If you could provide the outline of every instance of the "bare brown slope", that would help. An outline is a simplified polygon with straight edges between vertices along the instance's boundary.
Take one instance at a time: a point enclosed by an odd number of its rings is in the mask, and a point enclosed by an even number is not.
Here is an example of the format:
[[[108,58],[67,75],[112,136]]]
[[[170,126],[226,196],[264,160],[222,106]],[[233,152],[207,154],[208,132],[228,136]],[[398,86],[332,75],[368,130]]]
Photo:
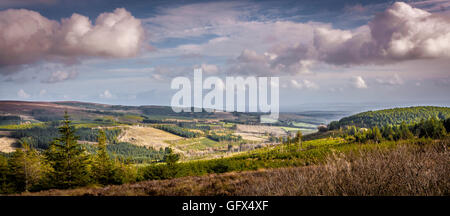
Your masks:
[[[60,105],[52,102],[39,102],[17,101],[0,101],[0,112],[8,113],[13,114],[29,114],[34,110],[46,110],[46,111],[54,113],[55,115],[64,113],[65,110],[72,112],[81,112],[87,110],[84,108],[64,105]]]

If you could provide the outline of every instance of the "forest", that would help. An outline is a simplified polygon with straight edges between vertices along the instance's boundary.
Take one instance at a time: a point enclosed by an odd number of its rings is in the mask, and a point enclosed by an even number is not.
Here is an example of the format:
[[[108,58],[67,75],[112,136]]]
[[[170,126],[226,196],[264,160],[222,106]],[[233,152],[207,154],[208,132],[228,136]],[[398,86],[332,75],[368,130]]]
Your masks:
[[[191,130],[174,125],[167,125],[163,124],[161,125],[156,125],[154,126],[155,128],[163,130],[173,134],[187,138],[193,138],[200,137],[201,135],[200,133],[191,131]]]
[[[450,108],[446,107],[419,106],[417,107],[397,108],[374,111],[370,111],[361,113],[347,117],[345,117],[338,121],[334,121],[329,124],[328,127],[331,130],[338,129],[342,127],[350,126],[354,126],[362,128],[370,128],[375,126],[382,127],[386,125],[400,125],[403,121],[407,124],[414,123],[418,122],[424,119],[436,118],[441,119],[446,119],[450,117]]]
[[[157,150],[144,148],[125,143],[111,143],[107,137],[105,130],[96,130],[88,131],[84,129],[78,130],[74,127],[68,115],[66,114],[63,121],[57,128],[56,133],[52,140],[45,149],[39,149],[31,146],[27,141],[31,139],[21,139],[21,147],[13,153],[9,155],[0,155],[0,194],[42,190],[52,188],[58,188],[62,189],[90,185],[97,185],[120,184],[137,181],[137,177],[136,173],[137,171],[126,157],[135,155],[134,160],[145,160],[150,158],[161,161],[172,162],[180,159],[169,148]],[[78,142],[80,138],[77,134],[83,135],[86,139],[93,139],[92,133],[97,133],[96,140],[98,145],[92,146],[83,145]],[[54,130],[28,130],[26,135],[53,135]],[[116,135],[114,130],[110,132],[110,136]],[[109,155],[112,151],[116,152],[119,154]]]
[[[12,131],[11,137],[19,139],[27,139],[27,142],[30,147],[44,150],[48,148],[54,137],[58,137],[59,133],[58,127],[60,122],[53,121],[41,126],[29,128],[18,130]],[[87,128],[88,127],[84,127],[76,129],[76,136],[80,138],[78,139],[84,141],[96,142],[98,134],[99,129]],[[120,134],[121,130],[116,128],[114,129],[104,129],[105,135],[109,143],[116,143],[116,137]]]

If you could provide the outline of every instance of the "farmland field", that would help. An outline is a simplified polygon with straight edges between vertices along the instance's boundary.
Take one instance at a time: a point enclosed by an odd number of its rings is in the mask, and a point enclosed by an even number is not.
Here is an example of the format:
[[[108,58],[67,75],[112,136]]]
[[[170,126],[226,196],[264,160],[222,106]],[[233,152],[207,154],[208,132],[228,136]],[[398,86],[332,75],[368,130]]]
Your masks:
[[[208,138],[204,137],[199,137],[201,138],[197,138],[185,139],[187,138],[177,140],[169,141],[168,142],[172,147],[177,148],[184,151],[202,151],[214,148],[223,147],[223,145],[221,145],[217,142]]]
[[[128,126],[130,127],[125,127],[123,133],[118,137],[118,141],[123,142],[127,142],[139,146],[152,147],[155,149],[164,148],[169,146],[166,141],[181,140],[183,138],[178,136],[158,129],[152,127],[132,126]]]

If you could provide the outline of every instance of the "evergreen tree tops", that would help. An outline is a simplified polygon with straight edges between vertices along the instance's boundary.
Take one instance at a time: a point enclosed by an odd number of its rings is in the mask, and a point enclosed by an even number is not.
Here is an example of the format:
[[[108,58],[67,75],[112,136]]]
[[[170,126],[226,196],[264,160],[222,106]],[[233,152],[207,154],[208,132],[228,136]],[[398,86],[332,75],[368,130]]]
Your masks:
[[[50,173],[50,178],[54,183],[57,188],[71,188],[87,184],[89,180],[89,156],[78,142],[77,143],[78,138],[75,134],[75,130],[73,126],[71,126],[71,121],[66,111],[64,117],[63,124],[59,127],[60,137],[57,138],[51,143],[49,148],[46,152],[46,158],[53,170]]]
[[[388,140],[393,141],[410,139],[416,137],[420,138],[424,138],[441,139],[446,137],[450,132],[450,131],[445,128],[450,128],[450,127],[446,127],[446,123],[448,124],[450,122],[450,118],[443,120],[439,120],[436,118],[432,118],[427,120],[423,120],[418,123],[412,124],[407,124],[403,122],[399,125],[391,126],[393,125],[386,125],[380,129],[376,126],[372,128],[358,128],[354,126],[349,126],[344,129],[339,129],[344,132],[343,137],[348,140],[353,140],[359,143],[364,143],[369,141],[373,141],[377,143],[383,140]]]
[[[441,120],[446,119],[450,117],[450,108],[446,107],[422,106],[417,107],[397,108],[374,111],[370,111],[357,114],[347,117],[345,117],[338,121],[331,122],[328,126],[330,130],[337,129],[348,126],[354,126],[364,128],[371,128],[375,126],[382,127],[386,125],[399,125],[403,122],[407,123],[405,124],[417,123],[423,119],[437,118]]]

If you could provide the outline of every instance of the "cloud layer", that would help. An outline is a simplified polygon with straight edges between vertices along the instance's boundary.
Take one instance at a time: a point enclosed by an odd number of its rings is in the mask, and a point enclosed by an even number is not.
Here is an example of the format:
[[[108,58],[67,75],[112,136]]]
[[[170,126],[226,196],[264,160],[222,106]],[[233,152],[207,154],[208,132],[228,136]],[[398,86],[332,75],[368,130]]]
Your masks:
[[[353,30],[347,30],[335,29],[328,25],[308,24],[310,28],[305,28],[306,32],[311,31],[312,41],[307,43],[300,41],[292,46],[281,44],[275,45],[265,53],[260,54],[255,51],[246,49],[232,63],[230,70],[240,74],[258,73],[263,74],[295,74],[308,73],[316,63],[324,63],[332,65],[384,65],[408,60],[450,58],[450,18],[419,9],[402,2],[396,2],[383,12],[377,14],[368,24]]]
[[[103,13],[98,16],[94,24],[86,17],[78,14],[74,14],[69,18],[63,19],[59,22],[54,20],[49,20],[38,13],[33,11],[22,9],[11,9],[0,12],[0,68],[13,68],[17,66],[34,63],[42,60],[59,61],[69,63],[74,62],[83,57],[128,57],[135,56],[140,50],[143,45],[145,38],[144,30],[142,26],[141,21],[132,16],[127,10],[120,8],[111,13]],[[4,73],[11,71],[4,70],[0,70]]]

